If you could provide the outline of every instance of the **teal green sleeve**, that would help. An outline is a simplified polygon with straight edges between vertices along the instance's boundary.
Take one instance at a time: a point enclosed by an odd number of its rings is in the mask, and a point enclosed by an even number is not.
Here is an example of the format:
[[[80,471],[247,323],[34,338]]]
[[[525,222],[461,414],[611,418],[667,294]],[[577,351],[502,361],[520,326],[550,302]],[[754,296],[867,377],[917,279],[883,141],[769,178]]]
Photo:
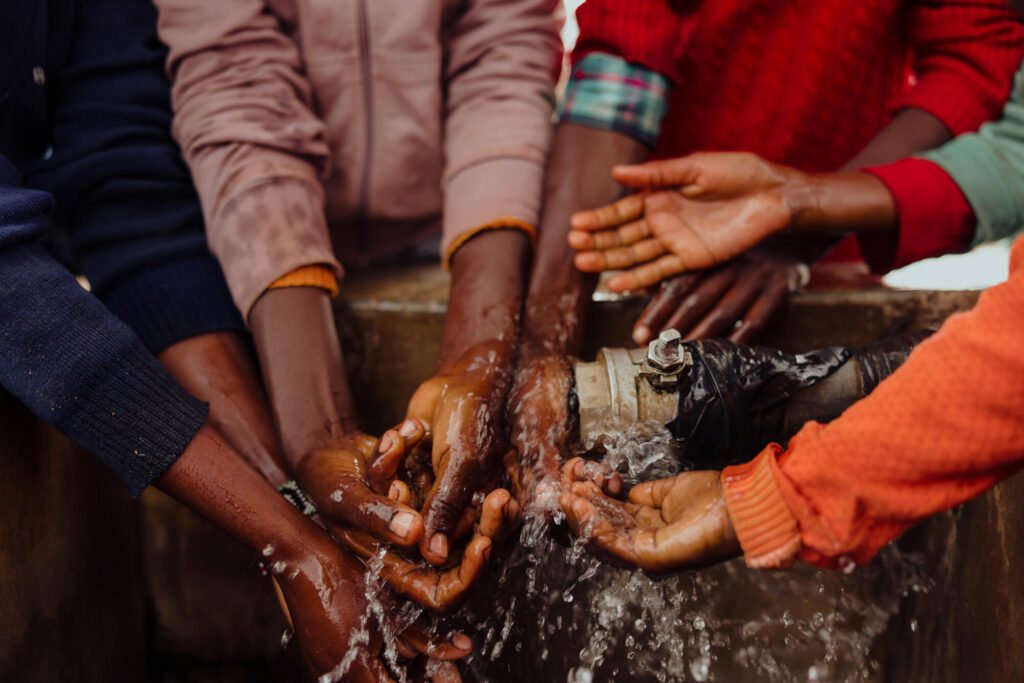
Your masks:
[[[920,156],[939,165],[949,174],[961,189],[975,213],[977,224],[972,246],[1013,236],[1024,228],[1024,65],[1016,76],[1011,96],[999,121],[986,124],[977,132],[959,136],[942,147]]]

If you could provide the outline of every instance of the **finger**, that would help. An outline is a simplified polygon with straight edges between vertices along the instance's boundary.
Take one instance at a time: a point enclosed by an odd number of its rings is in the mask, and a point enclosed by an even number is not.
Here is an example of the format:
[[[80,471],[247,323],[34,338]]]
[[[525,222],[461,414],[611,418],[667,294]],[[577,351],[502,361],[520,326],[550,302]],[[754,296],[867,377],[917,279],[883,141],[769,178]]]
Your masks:
[[[568,486],[575,482],[583,479],[585,475],[585,460],[580,457],[574,457],[568,461],[562,466],[561,471],[563,487],[568,488]]]
[[[414,562],[390,550],[385,550],[381,560],[379,575],[395,592],[434,612],[442,612],[455,606],[481,576],[486,565],[492,544],[491,539],[478,534],[467,544],[460,563],[444,572],[425,564]],[[349,527],[335,527],[331,531],[343,545],[365,561],[377,556],[382,546],[379,542],[363,531]]]
[[[320,501],[320,513],[336,522],[352,525],[373,534],[376,538],[405,547],[414,545],[421,540],[424,532],[424,520],[417,511],[388,497],[376,493],[359,480],[350,480],[340,485],[329,497],[329,501]]]
[[[437,404],[444,387],[444,383],[435,379],[431,379],[421,384],[411,398],[407,408],[406,419],[417,419],[429,433]]]
[[[492,539],[497,539],[510,519],[514,518],[514,514],[509,510],[515,501],[506,489],[498,489],[488,494],[482,505],[478,533]]]
[[[657,259],[631,269],[610,279],[607,286],[612,291],[616,292],[635,291],[658,283],[664,280],[687,271],[686,263],[683,258],[676,254],[667,254]],[[659,253],[664,253],[664,248],[659,240],[650,240],[658,245]]]
[[[764,275],[757,271],[746,271],[690,332],[688,336],[694,339],[703,339],[725,337],[735,328],[738,321],[742,321],[747,310],[759,297],[767,293]]]
[[[623,491],[623,483],[621,475],[618,473],[614,473],[605,480],[604,491],[611,496],[617,497],[621,495]]]
[[[710,272],[685,296],[676,310],[665,325],[665,329],[677,329],[686,337],[688,333],[716,303],[738,278],[738,271],[731,263]]]
[[[367,477],[373,489],[378,493],[384,494],[388,491],[392,480],[396,477],[398,469],[403,459],[415,449],[425,439],[427,432],[424,423],[416,419],[407,419],[397,428],[389,430],[382,436],[367,466]]]
[[[633,338],[635,342],[642,345],[647,343],[658,333],[663,329],[666,322],[679,305],[681,301],[704,275],[700,273],[692,273],[673,278],[664,282],[661,289],[652,298],[636,322],[633,332]]]
[[[578,231],[571,231],[568,238],[570,246],[577,250],[584,251],[594,250],[603,251],[622,246],[633,244],[650,236],[651,232],[646,220],[638,220],[626,224],[616,229],[611,229],[594,232]]]
[[[450,541],[458,527],[458,522],[462,518],[469,497],[468,492],[459,490],[449,474],[448,468],[430,491],[424,506],[425,531],[420,543],[420,551],[424,559],[433,564],[442,564],[447,561],[450,548]]]
[[[472,533],[477,522],[480,518],[481,511],[479,507],[474,505],[469,505],[463,512],[452,538],[453,540],[457,541],[464,538]]]
[[[599,549],[632,564],[637,564],[638,560],[631,546],[630,532],[616,529],[612,522],[595,503],[595,501],[568,491],[562,498],[562,506],[571,527],[576,535],[586,540],[588,545]]]
[[[647,262],[660,256],[665,253],[665,249],[660,240],[650,238],[626,246],[604,250],[605,261],[610,269],[620,269]]]
[[[443,573],[437,582],[434,596],[435,610],[445,610],[456,605],[481,576],[491,553],[492,545],[491,539],[479,534],[470,541],[466,547],[462,560],[459,565]]]
[[[659,508],[663,505],[664,500],[672,489],[675,482],[675,478],[666,478],[641,483],[633,487],[630,492],[628,498],[633,504]]]
[[[472,641],[466,634],[458,632],[445,639],[430,633],[428,628],[421,622],[415,622],[399,636],[399,640],[411,649],[414,654],[420,654],[428,656],[433,659],[448,661],[460,659],[472,652]]]
[[[610,204],[593,209],[575,213],[571,218],[571,226],[574,230],[587,231],[601,230],[616,226],[642,217],[644,208],[644,194],[632,194]]]
[[[389,487],[388,497],[401,504],[412,507],[412,494],[407,484],[399,480],[394,480]]]
[[[780,281],[772,286],[760,296],[746,312],[741,323],[730,335],[730,341],[747,344],[755,340],[776,315],[784,309],[788,301],[790,293],[785,283]]]
[[[616,182],[629,187],[639,189],[678,186],[688,186],[697,183],[700,177],[701,166],[692,155],[684,158],[653,161],[635,165],[622,165],[613,167],[612,175]]]

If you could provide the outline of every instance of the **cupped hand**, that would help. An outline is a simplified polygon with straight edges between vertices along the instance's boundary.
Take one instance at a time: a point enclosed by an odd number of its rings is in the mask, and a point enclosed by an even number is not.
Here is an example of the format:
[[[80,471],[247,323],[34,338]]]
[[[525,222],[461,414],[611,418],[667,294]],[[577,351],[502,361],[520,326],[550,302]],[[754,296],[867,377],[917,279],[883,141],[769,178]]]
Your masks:
[[[480,506],[479,519],[472,537],[462,552],[462,557],[457,564],[448,568],[440,568],[421,562],[414,561],[386,548],[367,533],[353,528],[332,528],[333,535],[377,572],[384,581],[397,593],[434,612],[446,612],[458,606],[466,596],[470,588],[480,579],[494,544],[511,525],[518,514],[518,504],[506,490],[498,489],[488,494]]]
[[[359,562],[331,543],[321,543],[316,549],[298,556],[287,555],[270,547],[264,552],[266,562],[279,586],[287,617],[294,631],[306,666],[317,679],[326,681],[389,682],[393,680],[381,658],[382,644],[380,628],[369,605],[363,569]],[[443,640],[432,638],[420,624],[405,625],[397,638],[396,648],[403,657],[425,656],[436,662],[452,661],[467,656],[473,646],[465,634],[456,634]],[[457,671],[452,679],[452,666],[434,666],[448,677],[437,680],[459,680]],[[386,606],[378,611],[391,612]]]
[[[410,400],[408,417],[429,425],[431,433],[431,465],[435,479],[426,495],[422,511],[425,528],[420,544],[421,556],[432,564],[442,564],[448,559],[450,543],[475,494],[489,491],[501,467],[501,457],[507,450],[503,415],[504,401],[508,388],[510,372],[497,345],[484,342],[472,347],[445,370],[421,385]]]
[[[299,484],[316,505],[320,515],[331,523],[350,525],[366,531],[378,539],[401,546],[413,546],[421,540],[425,528],[420,513],[402,501],[401,485],[390,481],[402,457],[424,438],[427,429],[417,420],[407,420],[399,428],[387,431],[380,440],[362,433],[354,433],[335,440],[331,445],[310,452],[300,461],[295,473]]]
[[[596,485],[586,479],[584,461],[576,458],[565,465],[563,472],[567,483],[560,502],[572,529],[591,546],[636,566],[654,572],[664,572],[703,567],[739,555],[740,547],[729,519],[718,472],[712,471],[690,472],[637,485],[629,493],[629,503],[606,496]]]
[[[810,272],[803,255],[793,247],[759,247],[718,267],[705,271],[683,275],[665,281],[654,295],[634,325],[633,340],[643,346],[665,329],[676,329],[687,339],[704,339],[726,337],[738,343],[751,343],[785,306],[790,295],[806,285]]]
[[[794,209],[782,188],[799,184],[802,175],[797,171],[770,163],[748,153],[698,153],[680,159],[616,168],[612,175],[618,182],[641,191],[612,204],[573,215],[569,244],[579,251],[574,262],[581,271],[625,270],[608,280],[608,288],[614,291],[638,290],[683,273],[712,268],[747,251],[771,235],[785,229],[794,220]]]

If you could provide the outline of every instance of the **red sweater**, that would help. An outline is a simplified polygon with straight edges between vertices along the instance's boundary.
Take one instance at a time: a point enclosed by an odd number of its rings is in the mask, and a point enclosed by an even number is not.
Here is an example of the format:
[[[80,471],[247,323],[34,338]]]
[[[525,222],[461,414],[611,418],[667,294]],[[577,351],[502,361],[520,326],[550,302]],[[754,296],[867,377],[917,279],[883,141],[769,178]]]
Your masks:
[[[924,109],[943,121],[954,135],[973,130],[1001,113],[1024,53],[1024,28],[1004,3],[997,0],[784,0],[717,0],[698,3],[688,15],[672,12],[664,0],[588,0],[577,12],[580,34],[573,61],[595,51],[609,53],[661,73],[675,84],[655,156],[675,157],[699,150],[743,150],[808,171],[834,171],[850,160],[887,124],[894,110],[910,107]]]

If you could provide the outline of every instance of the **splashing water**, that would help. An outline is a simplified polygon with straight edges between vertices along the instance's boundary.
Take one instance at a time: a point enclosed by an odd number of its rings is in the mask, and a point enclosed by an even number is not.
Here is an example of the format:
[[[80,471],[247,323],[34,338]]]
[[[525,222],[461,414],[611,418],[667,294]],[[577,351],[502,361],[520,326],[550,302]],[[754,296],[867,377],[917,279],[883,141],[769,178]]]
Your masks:
[[[807,680],[825,682],[878,680],[881,668],[871,651],[908,593],[930,590],[923,557],[887,547],[873,564],[849,575],[802,566],[784,573],[749,570],[738,560],[701,571],[658,576],[599,560],[584,549],[585,539],[570,539],[550,516],[528,514],[508,559],[494,564],[488,577],[459,615],[474,630],[474,653],[463,668],[468,679],[483,681],[544,680],[583,683],[615,680],[671,682],[755,680],[782,683]],[[632,425],[607,433],[601,444],[604,464],[620,472],[627,485],[680,471],[678,449],[668,433],[651,425]]]

